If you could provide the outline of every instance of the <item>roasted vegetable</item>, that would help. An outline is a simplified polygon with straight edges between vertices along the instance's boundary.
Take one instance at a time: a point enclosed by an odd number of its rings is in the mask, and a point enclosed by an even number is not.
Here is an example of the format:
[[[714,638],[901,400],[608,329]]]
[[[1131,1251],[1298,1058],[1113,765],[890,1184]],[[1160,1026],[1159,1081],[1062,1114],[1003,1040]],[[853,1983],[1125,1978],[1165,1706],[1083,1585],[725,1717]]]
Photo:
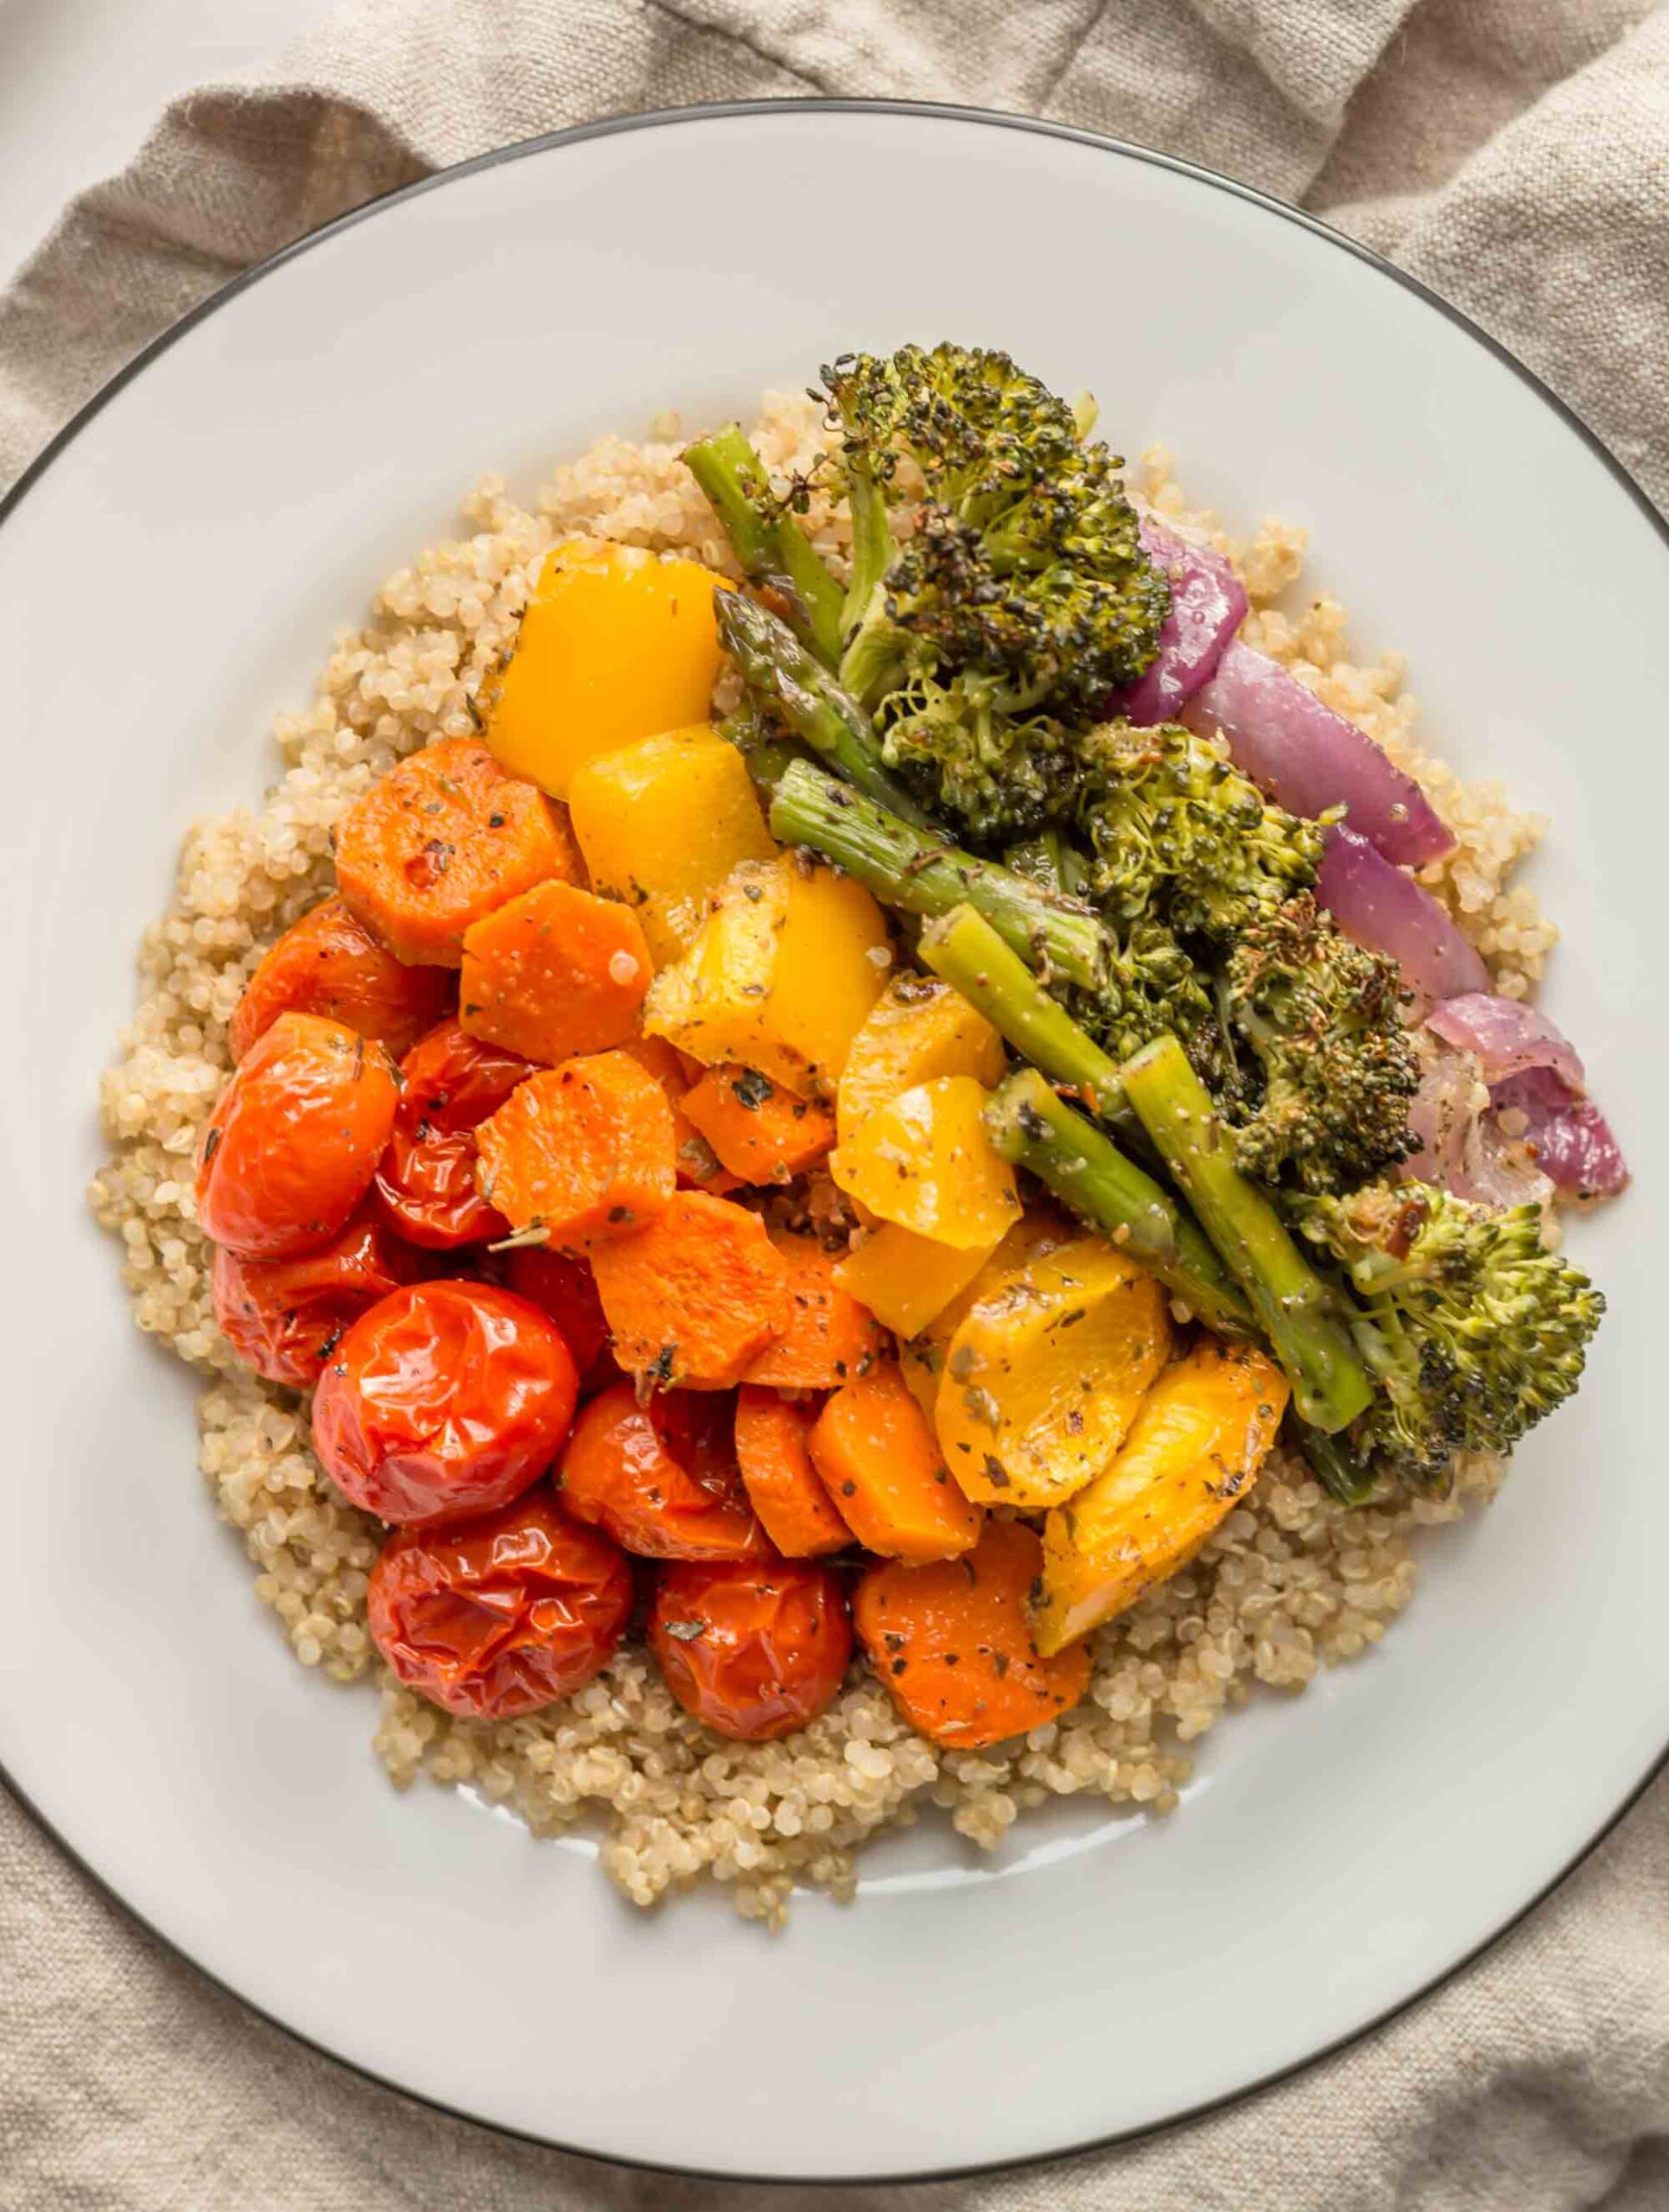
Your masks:
[[[601,1052],[632,1036],[650,980],[651,962],[642,929],[631,909],[565,882],[554,880],[526,892],[479,920],[466,932],[460,982],[460,1021],[466,1033],[551,1067],[580,1054]]]
[[[1297,1209],[1305,1237],[1343,1268],[1360,1306],[1351,1318],[1354,1343],[1379,1389],[1350,1441],[1416,1484],[1441,1484],[1458,1451],[1505,1452],[1576,1389],[1605,1300],[1580,1270],[1541,1243],[1539,1209],[1526,1205],[1495,1213],[1427,1185],[1374,1185],[1342,1198],[1315,1198]]]
[[[966,1076],[987,1087],[1000,1078],[1005,1063],[1001,1039],[990,1024],[956,989],[911,970],[891,978],[854,1039],[838,1088],[837,1122],[841,1142],[854,1140],[870,1115],[920,1084],[949,1076]]]
[[[1159,1038],[1125,1065],[1121,1073],[1126,1096],[1225,1263],[1239,1281],[1292,1385],[1298,1410],[1304,1420],[1329,1433],[1348,1427],[1371,1402],[1374,1389],[1335,1297],[1300,1251],[1266,1194],[1241,1173],[1232,1157],[1232,1137],[1175,1038]]]
[[[843,592],[792,516],[793,490],[780,499],[772,490],[768,471],[737,423],[732,423],[687,448],[682,458],[716,513],[746,578],[765,588],[786,607],[796,632],[831,665],[840,653]]]
[[[657,967],[677,958],[698,935],[710,896],[739,862],[768,861],[776,854],[752,779],[739,752],[705,723],[696,728],[663,734],[587,761],[574,772],[568,795],[573,828],[596,893],[633,906]]]
[[[936,1428],[947,1464],[965,1493],[976,1501],[1037,1510],[1066,1499],[1095,1475],[1118,1448],[1141,1400],[1168,1356],[1171,1337],[1165,1296],[1158,1283],[1099,1237],[1087,1236],[1040,1257],[975,1302],[949,1341],[936,1403]]]
[[[960,1248],[915,1233],[894,1223],[882,1222],[841,1260],[835,1272],[837,1281],[897,1335],[909,1338],[928,1327],[973,1281],[1001,1238]]]
[[[1289,1394],[1283,1376],[1262,1352],[1248,1345],[1226,1345],[1207,1338],[1163,1373],[1141,1402],[1118,1454],[1087,1487],[1048,1516],[1044,1527],[1040,1597],[1033,1617],[1039,1651],[1054,1654],[1127,1608],[1141,1593],[1176,1572],[1193,1556],[1254,1481],[1274,1438]]]
[[[928,1421],[903,1381],[896,1363],[884,1358],[833,1393],[819,1416],[809,1440],[813,1462],[839,1512],[865,1548],[883,1556],[919,1562],[954,1558],[970,1549],[977,1540],[982,1516],[949,1477]]]
[[[827,868],[805,869],[782,860],[742,864],[714,894],[710,913],[686,955],[654,978],[644,1008],[644,1028],[705,1064],[734,1063],[752,1068],[803,1096],[834,1095],[853,1041],[881,990],[891,957],[885,922],[866,890]]]
[[[576,771],[587,760],[660,733],[687,728],[705,717],[721,660],[713,603],[714,590],[732,588],[714,573],[685,558],[663,559],[638,548],[581,541],[557,547],[543,563],[514,649],[487,697],[486,743],[505,767],[565,799]]]
[[[1417,1142],[1409,1128],[1409,1110],[1422,1075],[1419,1057],[1401,1012],[1406,996],[1396,963],[1354,944],[1306,892],[1253,920],[1234,946],[1222,973],[1222,1003],[1228,1027],[1248,1049],[1256,1072],[1248,1120],[1234,1113],[1234,1155],[1242,1171],[1269,1183],[1291,1181],[1305,1191],[1336,1192],[1354,1188],[1407,1156]]]
[[[758,1354],[789,1325],[793,1301],[786,1268],[758,1216],[726,1198],[679,1191],[644,1228],[593,1249],[592,1265],[619,1363],[646,1385],[671,1389],[683,1384],[724,1386],[744,1380]]]
[[[947,1076],[916,1086],[871,1113],[830,1158],[830,1172],[836,1184],[870,1212],[924,1237],[961,1249],[988,1249],[1019,1217],[1021,1209],[1012,1169],[990,1144],[982,1117],[988,1094],[969,1076]]]
[[[1038,1537],[1023,1525],[994,1520],[987,1522],[976,1548],[961,1560],[936,1565],[888,1564],[871,1568],[860,1583],[854,1599],[854,1622],[873,1667],[911,1726],[952,1750],[974,1751],[1053,1722],[1081,1700],[1088,1685],[1088,1655],[1077,1649],[1045,1658],[1034,1639],[1025,1605],[1043,1560]]]

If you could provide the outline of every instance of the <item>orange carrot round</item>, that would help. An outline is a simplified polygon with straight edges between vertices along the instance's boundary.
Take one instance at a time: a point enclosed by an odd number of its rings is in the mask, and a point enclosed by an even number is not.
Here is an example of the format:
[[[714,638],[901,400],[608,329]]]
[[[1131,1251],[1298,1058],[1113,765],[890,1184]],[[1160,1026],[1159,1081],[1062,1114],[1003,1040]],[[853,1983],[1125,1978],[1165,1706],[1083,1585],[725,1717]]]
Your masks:
[[[834,1274],[843,1255],[826,1251],[815,1236],[786,1233],[772,1240],[786,1269],[791,1303],[784,1328],[749,1363],[746,1381],[782,1389],[829,1389],[866,1371],[886,1351],[887,1336],[866,1309],[836,1282]]]
[[[1042,1547],[1034,1531],[1019,1522],[988,1519],[976,1547],[959,1560],[914,1566],[892,1560],[865,1573],[853,1599],[854,1626],[871,1662],[912,1727],[948,1747],[972,1750],[1003,1741],[1058,1717],[1080,1701],[1088,1688],[1090,1658],[1082,1643],[1045,1660],[1037,1651],[1026,1609],[1029,1595],[1042,1570]]]
[[[736,1456],[753,1509],[777,1548],[787,1557],[809,1557],[843,1549],[853,1541],[851,1532],[834,1506],[810,1459],[808,1439],[816,1414],[814,1408],[789,1402],[771,1389],[744,1384],[737,1397],[734,1435]]]
[[[542,1229],[546,1242],[557,1249],[579,1249],[606,1238],[624,1236],[657,1215],[672,1197],[675,1185],[673,1122],[665,1096],[637,1061],[621,1052],[577,1058],[528,1077],[474,1133],[481,1195],[519,1232]]]
[[[536,785],[505,773],[479,740],[454,738],[416,753],[378,781],[338,822],[333,839],[340,891],[349,906],[389,950],[403,962],[460,967],[466,931],[500,906],[547,879],[581,880],[583,868],[564,817]]]
[[[793,1306],[786,1268],[758,1216],[729,1200],[680,1191],[649,1225],[637,1233],[597,1247],[592,1256],[597,1283],[621,1366],[664,1388],[687,1382],[718,1387],[739,1382],[754,1356],[788,1325]]]
[[[282,1012],[303,1013],[335,1020],[360,1035],[380,1042],[398,1059],[441,1018],[450,1001],[454,980],[443,969],[407,966],[387,951],[340,896],[331,896],[310,910],[270,946],[245,988],[231,1023],[229,1041],[233,1059],[239,1061]]]
[[[619,1046],[632,1036],[653,970],[641,927],[631,910],[566,882],[551,880],[511,899],[470,927],[465,938],[460,993],[460,1020],[468,1032],[547,1065]]]
[[[950,1559],[970,1550],[978,1539],[982,1515],[950,1478],[928,1421],[892,1359],[882,1359],[834,1392],[819,1417],[809,1440],[812,1460],[838,1510],[862,1545],[879,1554],[917,1563]]]
[[[788,1183],[829,1150],[835,1138],[834,1110],[825,1103],[799,1097],[756,1071],[731,1063],[708,1069],[682,1102],[683,1113],[707,1141],[723,1168],[746,1184]]]

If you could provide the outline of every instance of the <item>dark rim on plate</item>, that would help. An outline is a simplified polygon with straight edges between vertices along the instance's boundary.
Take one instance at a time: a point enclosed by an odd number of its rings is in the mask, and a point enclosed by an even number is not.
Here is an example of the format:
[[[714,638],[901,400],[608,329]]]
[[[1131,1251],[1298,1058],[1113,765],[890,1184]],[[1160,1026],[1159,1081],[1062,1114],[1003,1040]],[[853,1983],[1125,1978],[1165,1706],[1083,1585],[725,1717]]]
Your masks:
[[[638,130],[706,120],[811,112],[890,115],[992,125],[1066,140],[1174,172],[1235,196],[1308,232],[1380,272],[1455,324],[1526,383],[1583,443],[1669,544],[1669,524],[1649,497],[1590,427],[1534,372],[1462,310],[1418,279],[1318,219],[1252,187],[1182,158],[1092,130],[1021,115],[945,103],[812,97],[714,102],[601,119],[519,141],[455,164],[360,205],[238,274],[149,342],[87,400],[32,461],[0,501],[2,524],[81,429],[119,391],[190,329],[242,290],[317,244],[380,212],[473,172],[562,146]],[[1147,2139],[1234,2106],[1295,2077],[1370,2036],[1444,1986],[1517,1928],[1592,1855],[1669,1765],[1669,1744],[1607,1820],[1552,1879],[1482,1940],[1406,1997],[1309,2055],[1225,2094],[1145,2125],[1014,2158],[950,2166],[857,2175],[765,2174],[675,2164],[603,2152],[485,2120],[404,2087],[283,2022],[203,1966],[134,1908],[68,1844],[0,1764],[0,1784],[101,1894],[172,1954],[261,2019],[294,2041],[397,2096],[493,2134],[607,2164],[720,2182],[849,2187],[943,2181],[1023,2169]]]

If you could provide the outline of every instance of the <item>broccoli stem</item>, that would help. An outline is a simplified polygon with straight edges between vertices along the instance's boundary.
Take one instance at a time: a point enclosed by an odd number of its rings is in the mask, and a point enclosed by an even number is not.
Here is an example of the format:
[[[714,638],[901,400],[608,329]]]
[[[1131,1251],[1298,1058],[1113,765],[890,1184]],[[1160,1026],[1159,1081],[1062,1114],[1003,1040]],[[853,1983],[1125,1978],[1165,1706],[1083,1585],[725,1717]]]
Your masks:
[[[1024,1058],[1057,1082],[1074,1088],[1093,1115],[1104,1119],[1126,1113],[1118,1065],[1040,984],[1027,966],[971,904],[964,903],[928,923],[921,936],[917,952],[923,963],[970,1001]]]
[[[1360,1414],[1373,1400],[1374,1386],[1337,1310],[1334,1296],[1303,1257],[1269,1198],[1234,1166],[1229,1135],[1177,1039],[1169,1034],[1155,1038],[1126,1063],[1121,1071],[1126,1095],[1219,1253],[1244,1287],[1292,1388],[1298,1414],[1311,1426],[1332,1435]]]
[[[923,916],[941,915],[966,902],[981,912],[1008,945],[1037,957],[1068,982],[1093,991],[1105,980],[1107,933],[1095,915],[994,863],[981,861],[904,820],[808,763],[794,763],[778,785],[770,811],[771,832],[782,843],[809,848],[864,884],[882,903]]]
[[[1211,1245],[1195,1222],[1157,1184],[1084,1118],[1065,1104],[1034,1068],[1012,1075],[994,1093],[985,1111],[985,1126],[995,1149],[1006,1159],[1035,1174],[1071,1207],[1101,1229],[1214,1328],[1235,1333],[1248,1333],[1253,1317]]]
[[[737,423],[733,423],[684,450],[683,460],[718,517],[746,576],[753,581],[784,581],[804,615],[797,626],[805,641],[831,667],[838,661],[841,647],[843,591],[793,518],[783,512],[771,492],[769,473]]]
[[[929,817],[885,767],[874,728],[864,712],[783,620],[744,594],[716,589],[714,597],[720,636],[755,698],[776,708],[792,732],[857,788],[919,830],[929,827]]]

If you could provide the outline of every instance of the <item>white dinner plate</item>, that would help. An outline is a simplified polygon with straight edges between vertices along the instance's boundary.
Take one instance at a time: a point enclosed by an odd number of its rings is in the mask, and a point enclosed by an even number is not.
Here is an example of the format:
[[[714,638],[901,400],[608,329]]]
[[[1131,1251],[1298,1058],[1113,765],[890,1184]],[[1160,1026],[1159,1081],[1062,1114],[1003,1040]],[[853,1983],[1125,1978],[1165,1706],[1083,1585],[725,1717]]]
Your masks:
[[[383,2081],[491,2124],[606,2156],[749,2177],[905,2177],[1043,2155],[1164,2123],[1291,2069],[1406,2003],[1499,1932],[1577,1860],[1642,1786],[1669,1739],[1661,1575],[1669,1530],[1654,1406],[1669,1331],[1662,1287],[1669,1210],[1652,1152],[1666,1092],[1666,993],[1641,949],[1658,940],[1668,779],[1659,692],[1669,542],[1642,497],[1538,384],[1442,304],[1306,219],[1200,171],[1076,132],[947,110],[812,102],[651,116],[563,134],[454,171],[335,226],[225,290],[109,387],[11,496],[0,531],[0,679],[9,817],[3,898],[13,1007],[0,1135],[10,1166],[3,1350],[9,1414],[0,1562],[0,1758],[17,1789],[98,1879],[183,1954],[276,2021]],[[1555,818],[1534,881],[1565,932],[1547,988],[1641,1173],[1628,1197],[1572,1236],[1612,1300],[1581,1397],[1526,1446],[1497,1505],[1424,1547],[1420,1592],[1382,1647],[1291,1701],[1266,1694],[1204,1740],[1186,1805],[1160,1822],[1072,1803],[1029,1819],[987,1860],[934,1821],[868,1853],[855,1906],[803,1895],[775,1938],[707,1894],[644,1916],[617,1897],[579,1842],[542,1844],[461,1794],[390,1789],[369,1749],[375,1706],[296,1667],[194,1469],[193,1381],[131,1328],[111,1247],[84,1214],[98,1075],[132,1005],[135,941],[162,902],[187,818],[257,794],[273,770],[269,717],[302,701],[335,625],[356,620],[384,572],[451,527],[458,494],[491,467],[530,490],[550,460],[674,405],[696,424],[806,379],[841,349],[945,337],[1005,346],[1060,390],[1095,389],[1115,445],[1171,444],[1190,493],[1244,524],[1277,510],[1312,527],[1316,577],[1344,598],[1365,646],[1402,646],[1441,749]]]

